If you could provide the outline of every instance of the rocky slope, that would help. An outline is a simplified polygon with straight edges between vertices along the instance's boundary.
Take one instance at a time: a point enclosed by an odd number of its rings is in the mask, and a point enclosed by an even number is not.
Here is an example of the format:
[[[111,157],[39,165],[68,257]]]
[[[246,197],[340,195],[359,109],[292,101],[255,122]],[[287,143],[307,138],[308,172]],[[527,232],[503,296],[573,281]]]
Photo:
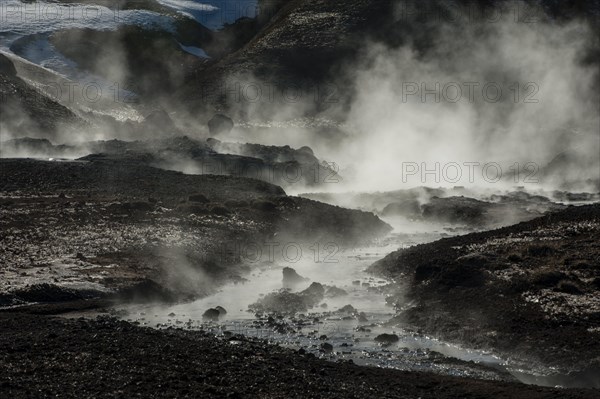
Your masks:
[[[255,117],[260,117],[261,107],[251,107],[231,88],[258,85],[263,92],[270,84],[276,89],[276,102],[283,106],[281,93],[291,89],[300,90],[302,98],[314,94],[316,88],[320,86],[321,92],[309,112],[314,112],[328,107],[328,96],[332,94],[333,86],[327,86],[343,62],[359,53],[357,44],[389,22],[392,12],[392,4],[388,2],[375,2],[367,0],[341,1],[293,0],[285,2],[279,7],[267,8],[271,13],[268,21],[248,43],[239,50],[225,56],[204,70],[177,93],[177,97],[193,107],[209,104],[219,107],[225,107],[238,116],[245,117],[247,112],[256,112]],[[268,106],[269,101],[264,94],[257,104]]]
[[[136,156],[114,160],[103,158],[80,161],[56,162],[15,159],[0,160],[0,206],[2,234],[0,244],[1,301],[3,305],[42,301],[48,302],[112,296],[140,297],[171,300],[195,298],[212,292],[222,281],[241,281],[251,265],[269,261],[267,257],[247,259],[245,249],[264,246],[267,241],[283,245],[289,242],[335,242],[344,245],[377,238],[389,232],[390,227],[370,213],[344,209],[304,199],[286,196],[280,187],[259,180],[212,175],[189,175],[150,167]]]
[[[0,52],[0,116],[0,126],[3,138],[8,134],[44,134],[51,137],[56,135],[58,131],[69,129],[86,128],[86,123],[66,107],[62,105],[22,79],[17,75],[17,71],[11,59]]]
[[[516,362],[525,360],[571,374],[572,382],[598,386],[597,374],[600,369],[600,352],[595,344],[600,338],[600,246],[598,240],[600,233],[600,204],[568,208],[531,221],[491,231],[450,238],[397,251],[371,266],[370,271],[396,279],[405,288],[388,300],[397,304],[399,312],[396,320],[414,325],[426,332],[467,346],[490,349],[510,357]]]
[[[54,145],[48,139],[18,138],[0,142],[0,156],[7,157],[73,158],[85,156],[90,159],[110,158],[113,163],[121,159],[127,161],[135,157],[138,161],[161,168],[199,174],[227,175],[252,178],[287,187],[305,187],[320,186],[340,182],[341,178],[333,167],[317,158],[309,147],[294,149],[288,146],[269,146],[254,144],[229,143],[210,138],[206,140],[199,140],[185,136],[179,137],[174,136],[169,138],[131,141],[115,140],[85,142],[71,145]],[[145,121],[141,126],[147,126]]]
[[[364,53],[374,42],[395,48],[410,43],[416,52],[425,57],[446,23],[459,24],[465,22],[460,16],[468,15],[474,23],[478,17],[485,22],[492,9],[507,3],[493,0],[478,2],[459,0],[449,4],[443,0],[432,0],[420,8],[411,0],[394,2],[363,0],[286,0],[275,2],[276,7],[269,7],[270,1],[261,2],[268,11],[268,22],[262,21],[256,34],[239,50],[227,54],[206,67],[177,92],[177,97],[194,108],[206,106],[229,109],[231,113],[243,119],[251,116],[256,118],[269,117],[274,102],[264,93],[274,87],[277,94],[276,103],[281,106],[289,105],[282,94],[294,89],[301,93],[302,105],[294,108],[298,115],[319,113],[335,105],[344,105],[353,95],[353,85],[347,80],[357,65],[371,62]],[[587,1],[558,2],[550,0],[528,0],[519,5],[521,15],[539,6],[545,14],[544,18],[551,18],[561,22],[573,19],[589,19],[595,29],[599,29],[596,19],[600,12],[600,4],[597,0]],[[244,100],[243,92],[238,89],[258,85],[263,94],[258,102]],[[592,62],[599,62],[597,49],[590,45],[588,59]]]
[[[364,210],[389,218],[398,217],[415,222],[432,222],[480,230],[500,227],[536,218],[548,212],[564,209],[568,204],[597,201],[600,197],[600,193],[553,191],[546,191],[540,188],[536,191],[529,191],[523,188],[488,190],[469,189],[464,187],[443,188],[417,187],[409,189],[371,193],[352,192],[334,193],[313,193],[299,194],[303,197],[336,205]]]

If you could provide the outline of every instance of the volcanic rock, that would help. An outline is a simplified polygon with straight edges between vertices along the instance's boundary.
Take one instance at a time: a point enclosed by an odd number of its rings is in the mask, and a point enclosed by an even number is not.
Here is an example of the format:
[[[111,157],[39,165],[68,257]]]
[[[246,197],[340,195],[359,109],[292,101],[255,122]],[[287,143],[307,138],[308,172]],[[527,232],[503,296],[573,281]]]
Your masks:
[[[147,115],[142,123],[143,128],[158,132],[158,133],[171,134],[175,133],[179,131],[174,122],[166,111],[159,109],[161,110],[156,110]]]
[[[248,306],[250,309],[259,312],[271,312],[279,314],[292,314],[300,312],[304,312],[308,310],[308,307],[304,299],[301,295],[284,290],[272,293],[266,295],[257,302]]]
[[[284,267],[283,271],[283,288],[294,288],[297,286],[310,280],[301,276],[292,268],[288,267]]]
[[[218,321],[219,317],[221,316],[221,312],[218,309],[214,308],[210,308],[204,312],[203,316],[202,316],[204,320],[214,321]]]
[[[216,309],[219,313],[220,317],[224,317],[227,313],[226,309],[221,306],[217,306],[213,309]]]
[[[494,204],[474,199],[460,196],[462,197],[449,197],[445,198],[433,197],[430,202],[422,206],[423,217],[427,219],[431,219],[453,223],[476,224],[483,223],[485,214],[488,208],[495,206]]]
[[[321,349],[326,353],[331,353],[333,350],[333,346],[329,343],[326,342],[321,344]]]
[[[325,297],[329,298],[333,298],[348,295],[348,292],[343,289],[339,288],[335,286],[326,286],[326,288]]]
[[[389,334],[385,333],[377,336],[374,340],[376,342],[384,344],[390,344],[395,343],[399,341],[399,337],[395,334]]]
[[[229,133],[233,129],[234,125],[233,120],[225,115],[221,114],[215,114],[208,122],[209,133],[212,135],[218,135],[224,133]]]
[[[309,308],[315,306],[323,300],[325,292],[324,286],[317,282],[313,282],[308,288],[300,292],[299,294],[303,299]]]
[[[301,312],[305,312],[309,309],[314,307],[323,300],[325,291],[324,287],[319,283],[313,282],[308,288],[298,293],[292,293],[285,289],[266,295],[257,302],[248,306],[253,311],[271,312],[281,314],[293,314]]]
[[[352,306],[353,305],[348,304],[339,309],[337,312],[347,313],[351,313],[352,314],[357,312],[357,309]]]

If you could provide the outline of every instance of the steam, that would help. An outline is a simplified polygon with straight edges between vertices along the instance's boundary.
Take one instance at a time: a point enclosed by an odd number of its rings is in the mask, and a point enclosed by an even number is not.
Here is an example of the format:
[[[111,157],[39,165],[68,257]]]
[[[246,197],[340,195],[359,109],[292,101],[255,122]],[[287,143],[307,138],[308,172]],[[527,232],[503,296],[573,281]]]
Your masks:
[[[182,297],[186,296],[193,298],[210,294],[214,288],[214,278],[205,271],[203,265],[188,254],[182,248],[174,247],[165,247],[157,249],[157,255],[160,268],[161,280],[166,288],[171,291]]]
[[[416,186],[470,186],[495,187],[528,185],[550,189],[561,187],[597,192],[600,178],[600,141],[598,107],[599,76],[597,64],[585,60],[599,45],[590,21],[575,19],[566,22],[548,19],[540,8],[532,19],[516,20],[512,11],[500,8],[496,18],[422,22],[414,15],[399,15],[399,24],[410,26],[403,45],[398,46],[371,40],[356,44],[361,50],[357,59],[340,72],[334,84],[299,86],[299,94],[253,74],[230,76],[224,82],[226,101],[221,104],[234,113],[238,127],[224,140],[311,147],[320,160],[335,162],[344,181],[324,186],[322,191],[386,191]],[[139,124],[137,120],[121,123],[98,117],[103,111],[99,105],[91,105],[91,113],[70,104],[82,118],[93,121],[89,128],[79,130],[81,134],[58,134],[55,143],[68,143],[111,138],[135,139],[182,134],[198,137],[208,137],[204,123],[213,113],[208,109],[186,110],[186,105],[159,91],[146,106],[124,105],[130,115],[148,115],[152,110],[165,108],[176,129],[167,131],[161,126]],[[91,70],[103,71],[109,81],[125,82],[131,73],[120,34],[111,34],[100,56],[92,61]],[[167,63],[169,74],[183,79],[181,62]],[[2,139],[26,136],[26,132],[5,130]],[[89,32],[74,30],[68,34],[80,34],[84,40]],[[336,101],[328,102],[327,93],[333,94]],[[21,67],[18,74],[26,78],[25,69]],[[300,187],[290,193],[302,192],[305,187]],[[182,169],[197,173],[196,167]],[[428,38],[425,46],[422,42],[422,35]]]
[[[434,24],[398,18],[413,29],[400,47],[372,40],[357,44],[361,49],[359,56],[338,75],[333,91],[338,100],[327,104],[323,98],[315,95],[315,91],[332,91],[327,87],[280,87],[253,74],[230,76],[226,82],[229,108],[248,123],[224,139],[313,148],[320,158],[337,164],[345,182],[324,187],[322,191],[385,191],[417,186],[464,186],[501,189],[525,185],[531,190],[557,188],[598,192],[600,177],[600,124],[598,91],[600,79],[596,63],[588,60],[598,46],[595,29],[588,20],[573,19],[567,22],[550,19],[542,9],[530,9],[526,18],[516,18],[509,1],[505,8],[499,7],[493,18],[438,21]],[[418,40],[423,30],[428,30],[426,45]],[[308,120],[300,118],[308,114],[319,116]],[[286,101],[295,94],[299,100]]]
[[[345,122],[354,127],[357,133],[342,144],[339,158],[349,163],[356,171],[353,180],[363,190],[390,190],[402,185],[400,173],[405,162],[415,162],[420,168],[423,162],[433,171],[436,162],[443,164],[455,162],[462,166],[463,178],[458,183],[465,183],[467,168],[461,165],[466,162],[499,162],[505,175],[511,165],[518,163],[522,166],[531,162],[542,167],[562,152],[567,152],[580,161],[567,167],[584,168],[588,179],[599,179],[600,143],[598,97],[595,85],[599,70],[593,65],[584,65],[581,61],[593,36],[591,27],[583,21],[573,21],[562,25],[549,22],[524,23],[515,21],[507,12],[504,17],[496,22],[472,22],[465,24],[443,24],[433,42],[434,46],[422,55],[411,44],[395,49],[376,43],[366,45],[358,70],[353,74],[357,93]],[[498,100],[494,87],[499,87],[503,92]],[[471,96],[467,89],[469,84],[476,84]],[[432,174],[427,177],[429,183],[434,183]],[[483,89],[487,83],[491,88],[487,93]],[[438,94],[425,94],[424,89]]]

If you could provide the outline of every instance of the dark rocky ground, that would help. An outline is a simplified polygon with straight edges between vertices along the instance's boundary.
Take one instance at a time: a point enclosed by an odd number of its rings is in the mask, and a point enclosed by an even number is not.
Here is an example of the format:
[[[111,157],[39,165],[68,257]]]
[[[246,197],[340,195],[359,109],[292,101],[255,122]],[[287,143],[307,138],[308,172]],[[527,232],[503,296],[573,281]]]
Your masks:
[[[86,161],[41,161],[26,159],[0,159],[0,224],[3,233],[0,239],[0,292],[0,302],[5,305],[33,302],[57,302],[110,297],[116,294],[130,298],[173,300],[187,299],[207,295],[224,281],[241,281],[252,264],[269,261],[268,255],[248,258],[245,248],[260,248],[268,242],[284,245],[288,243],[336,242],[340,245],[350,245],[385,235],[391,228],[371,213],[340,208],[297,197],[288,197],[280,187],[259,180],[213,175],[191,175],[154,168],[138,160],[139,154],[126,159],[92,158]]]
[[[562,210],[570,204],[597,201],[600,197],[600,193],[557,191],[530,191],[518,187],[511,189],[486,192],[458,186],[450,188],[419,187],[385,192],[366,193],[356,192],[332,193],[313,193],[299,194],[303,197],[336,205],[355,208],[375,213],[384,217],[401,217],[412,221],[433,222],[461,226],[477,230],[501,227],[536,218],[548,212]]]
[[[600,347],[596,344],[600,338],[600,243],[600,204],[569,208],[526,222],[495,230],[444,239],[394,252],[371,266],[371,272],[395,278],[404,285],[390,300],[399,304],[410,303],[400,309],[396,321],[407,322],[442,339],[461,343],[471,347],[492,349],[516,361],[526,361],[557,368],[582,383],[598,387],[600,365]]]
[[[326,205],[312,200],[286,196],[277,180],[262,181],[230,176],[193,176],[157,168],[184,170],[208,159],[239,167],[254,163],[264,168],[311,165],[317,160],[311,150],[171,138],[154,144],[116,141],[99,143],[81,161],[0,160],[0,306],[12,306],[0,314],[0,397],[187,397],[273,397],[598,398],[598,391],[563,390],[336,364],[258,342],[219,340],[202,333],[143,329],[124,322],[52,319],[43,315],[110,307],[113,301],[179,301],[207,295],[225,281],[242,281],[250,268],[229,244],[284,240],[335,242],[351,245],[384,236],[390,228],[373,214]],[[258,19],[243,19],[214,33],[187,17],[178,17],[175,33],[125,26],[116,31],[66,30],[43,36],[84,70],[105,74],[101,62],[108,48],[124,46],[124,84],[138,90],[143,106],[135,107],[146,120],[125,122],[93,114],[42,93],[40,87],[67,79],[0,54],[0,108],[2,128],[19,135],[52,138],[87,131],[93,125],[120,137],[125,133],[135,137],[179,135],[181,126],[192,126],[194,137],[204,136],[204,121],[223,110],[238,119],[271,117],[272,104],[262,107],[233,101],[221,89],[224,83],[257,79],[284,89],[297,84],[310,90],[317,86],[351,100],[352,85],[335,79],[349,62],[360,64],[362,44],[371,39],[394,48],[410,41],[424,57],[441,25],[425,16],[408,22],[398,18],[392,3],[367,0],[277,0]],[[600,372],[599,250],[599,206],[566,209],[539,219],[493,231],[452,238],[398,252],[373,265],[372,270],[406,282],[389,300],[410,305],[400,308],[397,321],[412,323],[416,330],[471,347],[490,349],[525,363],[556,367],[581,385],[596,386]],[[365,199],[366,210],[424,220],[437,220],[483,228],[506,220],[506,210],[514,211],[517,222],[566,207],[556,201],[593,201],[598,195],[556,193],[546,198],[512,192],[493,198],[472,199],[462,192],[447,195],[430,188],[422,192],[378,194]],[[598,1],[542,2],[557,20],[597,16]],[[145,9],[175,16],[174,11],[152,0],[88,1],[124,9]],[[176,42],[204,48],[213,59],[199,60],[182,51]],[[553,160],[545,169],[559,172],[576,163],[566,153]],[[312,108],[298,107],[299,112],[313,115],[329,108],[326,95],[311,102]],[[17,54],[41,37],[20,38],[12,47]],[[48,151],[70,151],[74,148],[38,143]],[[584,56],[591,63],[598,62],[598,52],[592,53]],[[185,160],[185,166],[168,163],[177,158]],[[325,128],[322,134],[332,136],[333,129]]]
[[[127,162],[133,160],[152,166],[194,174],[209,174],[253,178],[286,187],[312,187],[338,183],[342,181],[336,170],[316,157],[311,148],[305,147],[294,149],[288,146],[270,146],[257,144],[224,142],[211,138],[205,140],[192,138],[187,136],[173,136],[168,138],[127,141],[114,139],[83,142],[79,144],[53,144],[50,140],[25,137],[11,139],[0,143],[0,157],[76,158],[88,156],[84,159],[108,159],[112,162]]]
[[[235,336],[225,339],[218,339],[201,332],[187,332],[174,329],[159,331],[109,319],[87,320],[70,320],[19,314],[0,314],[0,395],[11,398],[52,397],[78,398],[97,397],[180,397],[339,398],[453,398],[568,399],[597,397],[598,391],[543,388],[515,383],[492,382],[359,366],[345,362],[333,363],[304,354]]]

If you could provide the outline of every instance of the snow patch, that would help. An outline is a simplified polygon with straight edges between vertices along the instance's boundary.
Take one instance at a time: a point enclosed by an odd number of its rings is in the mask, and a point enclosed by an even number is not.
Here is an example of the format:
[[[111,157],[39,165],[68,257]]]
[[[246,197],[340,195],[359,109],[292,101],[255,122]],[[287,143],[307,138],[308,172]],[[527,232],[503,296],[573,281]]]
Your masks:
[[[201,1],[189,0],[156,0],[161,4],[174,10],[183,15],[194,19],[201,24],[206,27],[213,30],[221,29],[226,24],[230,24],[243,17],[255,18],[257,14],[257,0],[238,0],[234,1],[214,0]]]
[[[180,45],[181,49],[188,53],[196,56],[200,58],[206,59],[210,58],[203,49],[197,47],[191,46],[185,46],[180,43],[177,43]]]

